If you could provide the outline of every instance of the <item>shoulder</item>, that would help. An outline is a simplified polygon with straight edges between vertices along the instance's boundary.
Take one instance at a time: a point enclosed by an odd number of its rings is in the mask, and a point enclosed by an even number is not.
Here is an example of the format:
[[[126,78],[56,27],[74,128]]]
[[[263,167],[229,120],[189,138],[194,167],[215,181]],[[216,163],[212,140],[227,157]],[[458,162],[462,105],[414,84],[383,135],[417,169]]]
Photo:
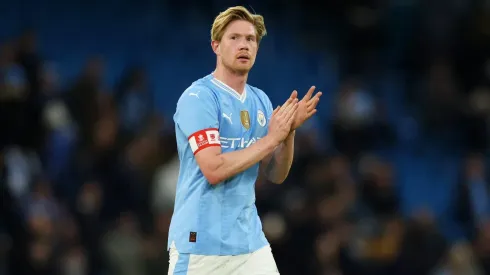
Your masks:
[[[262,90],[256,87],[249,85],[248,84],[249,89],[256,97],[260,99],[260,101],[266,105],[267,106],[272,105],[271,101],[268,95]]]
[[[247,87],[248,85],[250,91],[262,99],[264,98],[269,99],[269,98],[266,93],[262,90],[254,86],[250,85],[247,84]]]
[[[188,88],[187,87],[181,95],[177,103],[177,106],[192,104],[192,105],[196,104],[199,105],[204,104],[217,103],[217,96],[216,94],[209,84],[201,79],[191,84]]]
[[[269,101],[270,101],[269,96],[262,90],[254,86],[250,85],[247,84],[250,91],[256,95],[256,96],[262,100]]]

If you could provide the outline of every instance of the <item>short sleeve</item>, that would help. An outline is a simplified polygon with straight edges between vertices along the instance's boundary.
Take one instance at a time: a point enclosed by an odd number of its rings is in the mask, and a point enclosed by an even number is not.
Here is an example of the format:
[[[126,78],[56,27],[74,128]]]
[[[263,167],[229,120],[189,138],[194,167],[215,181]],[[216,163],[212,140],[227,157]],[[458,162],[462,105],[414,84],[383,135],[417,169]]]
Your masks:
[[[269,121],[272,116],[273,111],[274,109],[271,101],[268,96],[265,96],[266,104],[266,114],[268,121]]]
[[[193,86],[185,91],[177,103],[177,108],[174,117],[174,121],[178,127],[188,139],[191,148],[194,154],[205,148],[213,146],[220,146],[219,132],[218,107],[218,103],[209,89],[202,86]]]

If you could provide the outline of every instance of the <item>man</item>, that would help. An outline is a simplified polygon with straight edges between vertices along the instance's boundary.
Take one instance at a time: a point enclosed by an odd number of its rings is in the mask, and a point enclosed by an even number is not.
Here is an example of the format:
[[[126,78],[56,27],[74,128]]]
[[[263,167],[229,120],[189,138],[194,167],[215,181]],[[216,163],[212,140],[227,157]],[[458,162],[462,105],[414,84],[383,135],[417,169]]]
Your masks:
[[[232,7],[219,14],[214,21],[211,32],[212,40],[211,46],[217,57],[217,67],[213,73],[193,83],[180,97],[174,117],[180,165],[174,212],[170,226],[169,239],[170,263],[169,274],[248,274],[279,274],[269,245],[264,235],[255,204],[255,192],[254,185],[260,169],[271,182],[282,183],[287,176],[293,159],[295,129],[315,113],[321,92],[312,97],[315,87],[311,88],[302,100],[298,102],[296,90],[282,106],[273,111],[272,103],[263,91],[246,84],[248,73],[254,64],[260,40],[266,33],[263,16],[251,14],[245,7]]]

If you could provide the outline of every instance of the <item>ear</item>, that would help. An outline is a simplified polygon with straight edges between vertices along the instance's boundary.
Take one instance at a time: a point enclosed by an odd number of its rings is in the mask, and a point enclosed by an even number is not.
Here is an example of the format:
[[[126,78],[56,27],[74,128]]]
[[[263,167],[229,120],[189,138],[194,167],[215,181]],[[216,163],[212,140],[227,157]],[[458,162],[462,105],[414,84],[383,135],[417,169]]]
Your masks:
[[[211,46],[213,50],[216,55],[220,55],[219,44],[221,44],[217,41],[212,41],[211,44]]]

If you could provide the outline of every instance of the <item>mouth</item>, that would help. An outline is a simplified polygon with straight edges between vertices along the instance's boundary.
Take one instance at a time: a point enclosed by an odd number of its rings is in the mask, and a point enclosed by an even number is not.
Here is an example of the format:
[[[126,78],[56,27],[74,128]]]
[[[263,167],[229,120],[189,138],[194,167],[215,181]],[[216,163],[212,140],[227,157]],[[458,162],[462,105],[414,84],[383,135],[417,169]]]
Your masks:
[[[243,54],[241,55],[240,55],[236,58],[241,61],[246,61],[250,60],[250,59],[249,55]]]

